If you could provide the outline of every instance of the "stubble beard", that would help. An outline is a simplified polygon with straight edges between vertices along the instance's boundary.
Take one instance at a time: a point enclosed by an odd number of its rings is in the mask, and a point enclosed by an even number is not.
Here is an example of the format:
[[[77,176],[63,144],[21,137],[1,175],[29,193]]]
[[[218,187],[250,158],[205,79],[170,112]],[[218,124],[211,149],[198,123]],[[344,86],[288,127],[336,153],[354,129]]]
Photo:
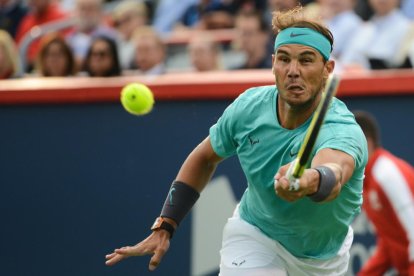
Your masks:
[[[319,98],[320,100],[320,96],[324,89],[326,82],[327,81],[322,81],[321,83],[316,90],[318,92],[312,91],[311,95],[308,99],[304,101],[296,100],[291,100],[288,95],[291,92],[287,91],[281,93],[281,91],[279,88],[279,98],[290,107],[290,109],[298,111],[304,110],[308,110],[310,108],[314,105],[316,106],[315,101]],[[278,82],[277,77],[275,77],[276,83],[276,87],[278,87]]]

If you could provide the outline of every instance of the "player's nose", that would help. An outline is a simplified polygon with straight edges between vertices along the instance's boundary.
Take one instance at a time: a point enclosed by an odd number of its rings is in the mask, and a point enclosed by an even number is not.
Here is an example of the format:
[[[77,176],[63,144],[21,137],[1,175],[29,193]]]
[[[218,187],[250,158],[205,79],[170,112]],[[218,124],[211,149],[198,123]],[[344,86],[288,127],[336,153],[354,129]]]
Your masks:
[[[293,60],[294,61],[291,61],[288,67],[288,72],[287,74],[289,78],[298,78],[299,76],[299,66],[298,62]]]

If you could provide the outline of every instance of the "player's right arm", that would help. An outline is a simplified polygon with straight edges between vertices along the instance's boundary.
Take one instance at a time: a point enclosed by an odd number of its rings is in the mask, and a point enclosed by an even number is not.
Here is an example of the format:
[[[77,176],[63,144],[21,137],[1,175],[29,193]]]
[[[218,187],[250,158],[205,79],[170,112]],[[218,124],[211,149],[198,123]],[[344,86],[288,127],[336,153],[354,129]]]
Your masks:
[[[215,170],[218,164],[222,159],[214,151],[211,145],[210,138],[207,137],[191,152],[183,164],[176,178],[176,182],[180,183],[180,188],[184,188],[185,192],[196,194],[200,193],[209,181]],[[106,265],[113,265],[126,258],[133,256],[153,255],[149,264],[149,270],[154,270],[159,264],[162,258],[169,248],[170,242],[170,233],[163,229],[156,229],[146,239],[135,245],[115,249],[113,253],[106,255]],[[174,227],[175,230],[180,222],[174,220],[169,217],[163,217],[163,219]],[[171,189],[164,206],[163,211],[169,208],[167,203],[171,198]],[[180,197],[178,194],[177,200],[187,200],[185,195]],[[193,203],[188,208],[186,212],[190,211]]]

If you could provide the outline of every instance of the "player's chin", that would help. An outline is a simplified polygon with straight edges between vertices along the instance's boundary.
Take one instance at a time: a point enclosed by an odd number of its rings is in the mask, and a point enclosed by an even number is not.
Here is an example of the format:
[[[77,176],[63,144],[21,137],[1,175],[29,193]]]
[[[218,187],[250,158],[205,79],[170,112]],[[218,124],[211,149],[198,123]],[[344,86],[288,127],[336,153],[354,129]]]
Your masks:
[[[301,107],[305,106],[308,101],[308,99],[307,98],[303,96],[304,97],[289,97],[286,102],[292,107]]]
[[[306,94],[306,90],[303,88],[295,87],[297,88],[291,88],[286,90],[288,94],[292,97],[301,97]]]

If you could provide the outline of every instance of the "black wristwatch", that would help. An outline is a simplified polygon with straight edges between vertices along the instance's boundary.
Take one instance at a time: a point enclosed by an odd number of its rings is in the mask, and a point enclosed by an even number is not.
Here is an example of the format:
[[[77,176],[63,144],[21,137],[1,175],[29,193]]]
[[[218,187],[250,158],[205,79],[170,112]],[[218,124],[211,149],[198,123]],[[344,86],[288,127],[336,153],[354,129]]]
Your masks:
[[[170,239],[172,238],[175,230],[174,226],[170,223],[166,221],[163,217],[158,217],[155,221],[151,228],[151,230],[156,231],[156,230],[163,229],[169,232],[170,234]]]

